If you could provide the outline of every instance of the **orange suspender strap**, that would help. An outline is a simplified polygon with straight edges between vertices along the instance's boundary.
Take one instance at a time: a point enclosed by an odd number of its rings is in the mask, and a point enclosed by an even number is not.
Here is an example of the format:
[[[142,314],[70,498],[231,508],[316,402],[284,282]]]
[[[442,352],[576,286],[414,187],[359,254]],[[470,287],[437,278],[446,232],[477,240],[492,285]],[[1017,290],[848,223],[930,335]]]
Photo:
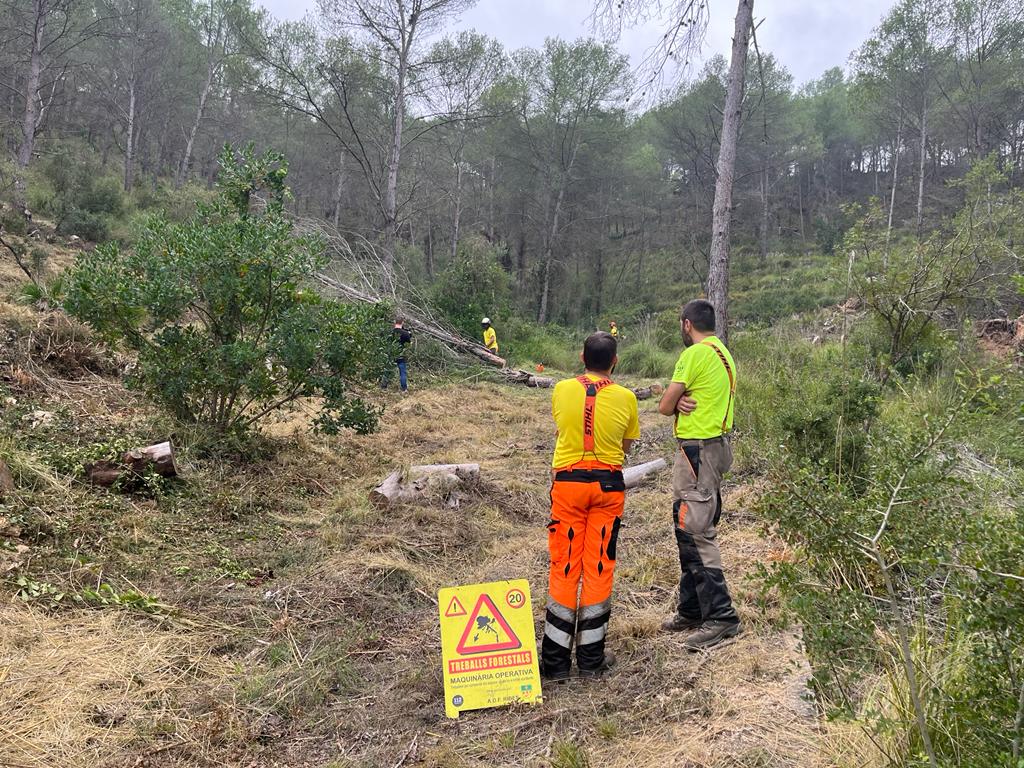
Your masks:
[[[576,378],[584,387],[586,391],[583,419],[584,453],[593,453],[595,449],[595,409],[597,393],[604,387],[613,383],[610,379],[604,379],[594,382],[585,375]]]
[[[735,390],[735,381],[732,369],[727,360],[723,352],[713,343],[709,341],[701,342],[712,348],[718,356],[726,370],[729,380],[729,397],[722,424],[722,429],[723,435],[727,430],[728,420],[734,394]]]

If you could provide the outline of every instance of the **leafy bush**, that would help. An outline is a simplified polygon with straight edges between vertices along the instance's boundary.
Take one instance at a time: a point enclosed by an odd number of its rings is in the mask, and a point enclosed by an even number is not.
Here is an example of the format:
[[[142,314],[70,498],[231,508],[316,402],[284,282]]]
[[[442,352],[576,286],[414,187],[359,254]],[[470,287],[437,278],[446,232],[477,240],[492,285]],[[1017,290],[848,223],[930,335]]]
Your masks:
[[[209,426],[220,432],[243,431],[277,409],[304,396],[323,398],[317,426],[329,432],[345,426],[368,432],[376,425],[377,413],[354,394],[390,369],[393,342],[388,330],[389,309],[384,306],[351,306],[323,299],[303,285],[324,262],[319,241],[295,236],[283,209],[287,169],[283,157],[270,151],[257,158],[249,145],[238,159],[229,146],[222,153],[217,197],[182,225],[155,219],[143,233],[135,251],[124,253],[113,243],[82,255],[67,279],[65,308],[108,340],[123,343],[139,354],[135,383],[180,420]],[[251,199],[259,191],[269,196],[263,211]]]
[[[4,232],[24,237],[27,233],[27,223],[23,215],[18,210],[4,208],[0,210],[0,232]]]
[[[1024,556],[1024,476],[984,446],[1020,442],[1019,426],[1005,415],[1021,412],[1019,372],[1015,385],[984,375],[951,385],[903,391],[879,411],[861,445],[859,472],[845,473],[831,461],[813,463],[788,447],[778,454],[761,510],[792,547],[793,557],[772,566],[767,583],[777,585],[803,627],[804,641],[814,669],[812,688],[831,715],[852,718],[863,726],[891,765],[1016,765],[1013,742],[1020,738],[1022,682],[1015,657],[1024,628],[1024,580],[1018,575]],[[810,443],[811,450],[828,442],[824,425]],[[980,423],[1001,438],[977,440]],[[850,401],[863,383],[853,381],[847,394]]]
[[[935,346],[936,328],[953,316],[992,295],[1005,283],[1005,272],[1015,263],[1014,245],[1024,233],[1024,195],[1018,191],[1001,194],[992,191],[1007,179],[997,168],[993,158],[977,162],[959,185],[965,189],[965,205],[946,228],[925,239],[900,238],[889,231],[886,217],[876,200],[847,234],[845,250],[856,255],[852,273],[858,291],[884,335],[884,350],[876,357],[881,380],[886,381],[892,373],[919,372],[919,364],[934,365],[935,357],[928,349]]]
[[[508,276],[499,264],[499,251],[482,237],[472,236],[461,239],[456,256],[440,274],[432,292],[433,303],[455,327],[473,339],[480,336],[480,319],[485,316],[497,319],[506,313],[510,298],[510,285]]]
[[[124,197],[121,179],[107,174],[94,153],[76,143],[58,143],[39,166],[39,183],[31,185],[32,205],[55,218],[58,232],[65,235],[74,235],[97,242],[108,238],[111,219],[124,211]]]
[[[74,235],[95,242],[103,242],[109,238],[110,230],[110,225],[107,217],[101,214],[91,212],[83,209],[71,208],[61,217],[57,227],[57,232],[63,235]]]

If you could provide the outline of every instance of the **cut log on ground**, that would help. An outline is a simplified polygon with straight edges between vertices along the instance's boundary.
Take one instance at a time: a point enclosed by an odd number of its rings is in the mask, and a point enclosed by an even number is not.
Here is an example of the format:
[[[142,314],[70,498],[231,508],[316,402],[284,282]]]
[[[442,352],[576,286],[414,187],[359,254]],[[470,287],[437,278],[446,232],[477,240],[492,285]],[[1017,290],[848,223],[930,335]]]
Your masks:
[[[163,477],[177,477],[177,470],[174,460],[173,447],[169,441],[156,444],[131,450],[122,455],[120,463],[103,460],[85,466],[86,477],[91,483],[104,487],[110,487],[122,479],[132,484],[136,483],[150,470]]]
[[[641,484],[655,475],[659,472],[667,468],[668,465],[665,459],[661,458],[638,465],[630,467],[624,469],[623,473],[626,489],[634,488]]]
[[[381,509],[397,503],[412,503],[441,498],[450,506],[458,506],[457,490],[470,486],[479,480],[480,464],[423,465],[410,467],[407,472],[399,471],[392,473],[378,486],[370,492],[370,501]]]
[[[503,368],[499,373],[507,383],[520,384],[534,388],[553,388],[558,380],[550,377],[537,376],[526,371],[507,368]],[[631,388],[638,400],[644,400],[654,396],[660,396],[664,390],[662,384],[656,383],[646,387]]]
[[[659,396],[664,392],[664,388],[659,382],[646,387],[636,388],[632,389],[638,400],[646,400],[653,396]]]
[[[523,384],[529,387],[540,388],[553,388],[556,382],[555,378],[538,376],[531,374],[526,371],[503,368],[500,373],[506,382],[513,383]]]

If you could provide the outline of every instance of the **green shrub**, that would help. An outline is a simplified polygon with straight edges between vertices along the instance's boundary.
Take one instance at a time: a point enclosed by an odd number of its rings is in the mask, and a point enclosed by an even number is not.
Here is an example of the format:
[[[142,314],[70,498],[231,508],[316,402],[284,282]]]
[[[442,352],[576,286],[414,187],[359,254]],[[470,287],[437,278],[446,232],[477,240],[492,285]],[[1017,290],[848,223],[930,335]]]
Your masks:
[[[513,316],[496,329],[503,354],[513,365],[530,368],[539,364],[547,368],[568,373],[583,371],[580,356],[583,344],[583,336],[579,334],[555,325],[541,326]]]
[[[760,509],[792,547],[793,559],[772,566],[767,583],[777,585],[800,624],[813,671],[812,688],[831,715],[852,718],[864,726],[894,765],[924,765],[926,734],[940,765],[990,766],[1010,764],[1011,743],[1019,727],[1020,677],[1016,675],[1016,654],[1024,627],[1024,584],[1016,575],[1024,558],[1024,476],[999,453],[1006,442],[1021,442],[1019,426],[1008,414],[1021,415],[1019,372],[1014,384],[1001,377],[962,375],[960,384],[911,382],[912,386],[888,393],[863,441],[858,473],[843,472],[833,461],[811,462],[798,451],[827,443],[827,428],[800,446],[788,446],[777,455]],[[908,665],[917,671],[913,683],[907,672]],[[847,394],[854,395],[860,385],[854,381]]]
[[[302,397],[323,398],[317,425],[328,432],[347,426],[363,432],[374,428],[378,414],[358,397],[359,388],[376,382],[391,366],[393,341],[387,325],[391,310],[385,306],[352,306],[325,300],[304,285],[324,262],[320,241],[294,236],[293,225],[284,212],[286,167],[283,157],[270,151],[257,158],[249,145],[238,159],[229,146],[222,153],[217,197],[182,225],[155,219],[143,233],[134,252],[121,252],[115,243],[82,255],[68,276],[66,309],[110,341],[123,343],[139,354],[135,384],[182,421],[201,424],[222,432],[246,430],[277,409]],[[250,209],[251,195],[262,191],[269,199],[262,213]]]
[[[75,142],[64,142],[55,144],[40,164],[30,188],[32,204],[55,219],[58,233],[72,235],[99,242],[109,236],[110,220],[124,211],[124,198],[121,179],[107,174],[93,151]]]
[[[27,223],[22,213],[16,210],[4,208],[0,212],[0,232],[7,233],[24,237],[27,233]]]
[[[482,237],[470,236],[461,239],[456,256],[440,274],[432,292],[433,303],[456,328],[471,338],[478,338],[480,334],[480,320],[486,316],[496,320],[506,313],[510,300],[510,284],[508,276],[499,264],[500,252]]]
[[[61,217],[56,228],[58,233],[67,236],[74,235],[95,242],[101,242],[108,239],[110,231],[108,219],[104,215],[77,208],[71,208]]]

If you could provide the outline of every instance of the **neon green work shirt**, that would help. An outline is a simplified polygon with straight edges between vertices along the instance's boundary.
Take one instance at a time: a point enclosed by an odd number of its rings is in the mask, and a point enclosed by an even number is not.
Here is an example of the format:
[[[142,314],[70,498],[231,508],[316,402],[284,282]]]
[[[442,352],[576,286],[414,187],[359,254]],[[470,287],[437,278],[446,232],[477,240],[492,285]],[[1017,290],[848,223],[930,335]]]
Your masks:
[[[672,379],[673,383],[683,384],[689,396],[698,402],[696,410],[689,414],[676,416],[675,436],[682,439],[704,439],[716,437],[732,429],[735,398],[730,396],[734,386],[736,370],[731,354],[722,342],[714,335],[701,342],[684,349],[679,358]],[[720,350],[733,374],[731,385],[729,372],[716,351]]]

